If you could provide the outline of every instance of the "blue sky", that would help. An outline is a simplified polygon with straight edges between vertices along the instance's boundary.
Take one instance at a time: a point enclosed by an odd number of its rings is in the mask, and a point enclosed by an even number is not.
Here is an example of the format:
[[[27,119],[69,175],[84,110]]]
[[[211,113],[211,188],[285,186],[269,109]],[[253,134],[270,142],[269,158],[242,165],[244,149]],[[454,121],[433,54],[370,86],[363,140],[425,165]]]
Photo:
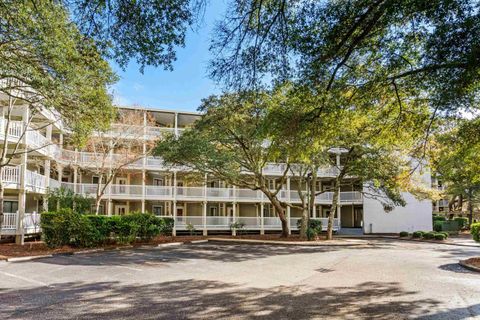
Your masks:
[[[139,71],[139,67],[134,63],[130,63],[126,70],[122,71],[118,66],[111,64],[120,77],[119,82],[111,89],[114,97],[114,103],[122,106],[139,105],[144,107],[190,111],[195,111],[199,105],[202,98],[215,93],[219,93],[220,89],[207,75],[207,66],[210,55],[208,50],[209,42],[213,30],[214,22],[222,17],[226,6],[224,0],[213,0],[208,3],[203,22],[197,30],[188,30],[185,48],[177,48],[177,61],[173,64],[174,71],[166,71],[161,68],[146,67],[143,75]]]

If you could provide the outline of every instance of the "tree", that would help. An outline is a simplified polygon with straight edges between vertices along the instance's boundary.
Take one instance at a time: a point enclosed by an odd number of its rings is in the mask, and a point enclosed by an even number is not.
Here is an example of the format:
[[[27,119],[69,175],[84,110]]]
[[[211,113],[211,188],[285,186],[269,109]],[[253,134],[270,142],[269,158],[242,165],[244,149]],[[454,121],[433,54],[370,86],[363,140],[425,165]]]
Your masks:
[[[150,154],[155,144],[154,140],[146,138],[146,126],[150,124],[152,120],[148,118],[144,112],[136,110],[120,110],[115,121],[115,127],[119,130],[110,130],[98,131],[89,138],[86,143],[86,150],[89,151],[87,163],[84,163],[84,168],[99,177],[97,183],[95,201],[95,214],[99,215],[99,210],[101,202],[108,188],[111,184],[114,178],[120,174],[131,165],[141,160]]]
[[[92,199],[76,193],[72,190],[61,187],[57,189],[52,190],[48,190],[47,198],[48,200],[48,211],[58,211],[62,209],[71,209],[76,212],[81,213],[89,212],[90,208],[91,210]]]
[[[3,120],[2,134],[4,139],[0,152],[0,172],[15,159],[29,152],[48,147],[50,142],[31,145],[27,148],[23,147],[29,136],[59,121],[73,132],[73,140],[80,142],[99,122],[108,125],[113,110],[110,97],[107,92],[107,87],[115,81],[116,77],[105,60],[101,56],[94,43],[82,35],[69,19],[67,11],[58,2],[35,2],[3,1],[0,5],[0,83],[1,105]],[[32,123],[35,116],[46,111],[50,113],[50,119],[42,123]],[[25,111],[21,124],[15,123],[13,115],[14,110],[19,110],[20,105]],[[2,222],[4,185],[0,182],[0,223]],[[11,135],[14,125],[16,134]]]
[[[264,169],[269,162],[286,163],[284,143],[272,131],[268,119],[268,107],[275,103],[275,96],[271,96],[265,93],[242,92],[209,97],[202,102],[200,110],[204,113],[200,120],[196,121],[191,129],[186,131],[178,138],[171,136],[159,141],[155,153],[163,158],[165,162],[169,164],[189,167],[203,174],[208,174],[229,184],[242,188],[261,191],[272,204],[282,223],[282,237],[288,237],[289,233],[287,218],[285,212],[287,204],[279,199],[279,193],[286,180],[289,169],[288,162],[280,176],[276,178],[276,184],[274,189],[270,189]]]
[[[405,1],[383,0],[368,1],[358,0],[332,1],[300,1],[277,0],[272,1],[240,0],[231,2],[226,18],[218,23],[211,47],[215,57],[211,62],[211,76],[228,87],[243,88],[293,79],[312,88],[327,99],[330,92],[354,90],[357,95],[372,96],[387,89],[390,96],[408,96],[411,101],[428,100],[434,110],[457,110],[466,106],[476,108],[478,100],[480,59],[478,34],[480,29],[479,1],[469,0],[434,0],[427,3],[422,0]],[[322,103],[316,109],[317,115],[322,109]]]
[[[473,214],[474,206],[480,202],[480,133],[479,129],[480,119],[476,118],[471,120],[462,119],[448,123],[434,138],[434,142],[432,145],[430,157],[435,171],[440,174],[442,180],[446,187],[446,194],[452,197],[459,197],[467,200],[467,208],[469,219],[469,224],[473,224]],[[463,210],[460,204],[458,209]]]
[[[185,34],[188,28],[194,26],[201,18],[206,2],[205,0],[156,0],[144,1],[96,0],[60,0],[70,11],[76,24],[84,35],[93,39],[106,58],[114,59],[123,69],[132,58],[139,64],[142,72],[145,66],[162,66],[166,69],[172,69],[172,62],[176,60],[175,49],[185,45]]]
[[[333,197],[327,230],[327,238],[332,239],[333,219],[337,213],[341,187],[354,186],[366,197],[373,197],[382,203],[386,211],[392,210],[395,205],[405,205],[401,191],[409,191],[420,197],[427,197],[428,190],[415,181],[416,172],[420,169],[416,159],[423,154],[424,129],[430,124],[429,104],[411,103],[405,99],[399,104],[396,97],[392,97],[385,93],[381,96],[377,96],[375,101],[356,95],[354,91],[338,92],[337,98],[324,103],[321,116],[309,122],[309,117],[319,104],[324,101],[324,97],[306,86],[287,85],[281,102],[273,106],[269,123],[275,127],[277,139],[287,142],[285,146],[292,169],[295,163],[301,164],[300,176],[305,183],[306,177],[310,176],[310,190],[315,190],[317,169],[322,166],[334,167],[337,173],[331,189],[319,190],[310,193],[310,203],[314,203],[315,196],[325,192],[333,192]],[[341,154],[340,163],[334,154]]]

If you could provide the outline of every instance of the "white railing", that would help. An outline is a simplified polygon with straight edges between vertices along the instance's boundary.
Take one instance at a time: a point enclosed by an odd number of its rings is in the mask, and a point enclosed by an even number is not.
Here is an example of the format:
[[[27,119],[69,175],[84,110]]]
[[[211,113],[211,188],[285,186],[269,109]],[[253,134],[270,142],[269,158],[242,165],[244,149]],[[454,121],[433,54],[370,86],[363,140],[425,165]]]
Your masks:
[[[26,176],[26,186],[30,188],[34,191],[45,191],[46,187],[46,177],[38,173],[28,170],[27,169]]]
[[[239,200],[262,200],[262,192],[257,190],[243,189],[237,189],[236,192],[236,198]]]
[[[176,227],[182,229],[186,229],[187,225],[191,224],[195,229],[199,229],[203,228],[203,217],[201,216],[177,216],[175,219],[175,223]]]
[[[25,230],[25,233],[36,233],[41,231],[40,224],[40,222],[41,214],[37,213],[38,212],[34,212],[32,213],[25,213],[23,221],[23,225]]]
[[[327,230],[328,224],[328,218],[309,218],[315,220],[320,220],[322,225],[322,229],[323,231]],[[334,218],[333,223],[333,230],[339,230],[340,226],[339,225],[339,220],[338,218]]]
[[[6,184],[19,184],[20,180],[20,166],[5,166],[2,173],[1,177],[2,181]]]
[[[278,218],[280,217],[264,217],[264,229],[281,229],[281,220]]]
[[[190,199],[203,198],[205,197],[205,188],[201,187],[177,187],[177,197],[180,198]]]
[[[12,121],[14,120],[7,121],[7,120],[3,118],[1,119],[0,120],[0,135],[4,137],[5,129],[8,121],[8,127],[9,125],[8,132],[8,137],[13,138],[17,138],[17,139],[21,137],[23,132],[24,132],[24,123],[21,121]]]
[[[234,190],[230,188],[207,188],[207,198],[221,198],[230,199],[234,197]]]
[[[25,234],[36,233],[41,232],[40,223],[41,214],[35,212],[32,213],[25,213],[23,219],[23,226]],[[13,213],[4,213],[3,217],[3,221],[1,229],[1,233],[16,234],[21,233],[17,231],[19,212]]]
[[[4,213],[3,217],[2,230],[2,231],[7,230],[16,230],[17,226],[17,221],[18,213]]]
[[[167,198],[171,198],[173,194],[173,187],[165,186],[152,186],[148,185],[150,186],[146,186],[146,196],[149,198],[154,197]]]
[[[61,187],[61,183],[57,180],[50,178],[49,181],[49,188],[52,189],[57,189]]]
[[[176,187],[176,199],[193,200],[229,201],[250,202],[255,202],[268,201],[261,191],[256,191],[248,189],[218,188],[192,187]],[[122,198],[138,198],[143,197],[143,185],[125,185],[111,184],[105,191],[105,195],[109,195]],[[145,185],[145,199],[160,199],[173,200],[174,194],[174,186],[163,186]],[[72,183],[62,183],[63,186],[83,195],[91,196],[96,194],[97,184],[78,184],[75,191]],[[361,192],[354,191],[340,192],[340,203],[361,203],[363,198]],[[316,203],[326,203],[330,204],[333,200],[333,192],[326,192],[316,196]],[[300,202],[297,191],[290,190],[290,202]],[[278,194],[278,198],[284,201],[288,200],[288,190],[281,190]]]
[[[209,229],[221,228],[222,229],[229,229],[231,224],[232,224],[232,217],[224,216],[206,216],[206,227]]]
[[[143,187],[140,185],[129,185],[113,184],[108,187],[107,188],[107,193],[111,196],[118,196],[137,197],[141,197],[143,192]]]
[[[236,217],[235,220],[236,222],[241,223],[243,224],[245,229],[257,229],[261,227],[261,217]]]

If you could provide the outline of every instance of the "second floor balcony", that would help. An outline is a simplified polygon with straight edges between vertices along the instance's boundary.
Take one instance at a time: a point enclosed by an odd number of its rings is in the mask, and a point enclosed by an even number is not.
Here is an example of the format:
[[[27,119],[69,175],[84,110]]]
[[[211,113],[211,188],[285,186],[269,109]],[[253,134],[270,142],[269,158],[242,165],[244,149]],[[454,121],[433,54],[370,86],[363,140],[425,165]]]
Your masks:
[[[104,197],[108,197],[112,199],[129,200],[137,200],[141,199],[150,200],[167,200],[190,201],[206,201],[229,202],[268,202],[267,198],[261,191],[248,189],[228,188],[192,187],[174,187],[172,186],[134,185],[112,184],[106,187]],[[83,184],[61,183],[64,187],[72,190],[77,193],[90,197],[95,197],[99,186],[96,184]],[[357,191],[344,191],[340,193],[340,203],[347,204],[359,204],[363,203],[363,197],[361,192]],[[280,200],[295,203],[300,203],[300,199],[297,191],[291,190],[281,190],[278,195]],[[315,197],[317,204],[331,204],[333,200],[333,192],[323,192]]]

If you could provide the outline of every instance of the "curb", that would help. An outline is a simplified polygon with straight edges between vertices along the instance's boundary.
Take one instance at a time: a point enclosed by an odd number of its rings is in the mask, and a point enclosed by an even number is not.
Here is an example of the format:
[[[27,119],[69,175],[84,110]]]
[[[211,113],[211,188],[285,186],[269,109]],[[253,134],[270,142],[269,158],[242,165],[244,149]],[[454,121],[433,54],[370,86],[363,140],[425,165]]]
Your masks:
[[[346,247],[367,245],[370,243],[329,243],[307,242],[286,241],[266,240],[240,239],[216,238],[211,238],[207,241],[216,242],[225,242],[247,244],[257,244],[280,245],[300,246],[317,247]]]
[[[420,242],[438,244],[454,246],[469,247],[477,248],[480,249],[480,246],[478,245],[463,244],[446,242],[436,241],[419,239],[405,238],[396,238],[384,237],[383,239],[401,240],[404,241]]]
[[[459,264],[463,267],[472,271],[480,273],[480,268],[469,264],[465,262],[467,260],[459,260]]]
[[[177,246],[185,244],[184,242],[170,242],[172,243],[167,243],[159,244],[156,246],[157,248],[168,247],[173,246]]]
[[[206,239],[204,240],[195,240],[188,242],[185,243],[197,244],[202,243],[206,243],[210,240]]]
[[[53,254],[49,254],[51,255],[47,255],[31,256],[19,257],[7,258],[6,261],[9,262],[18,262],[29,261],[38,259],[45,258],[53,257]]]
[[[99,248],[101,249],[92,249],[84,250],[73,252],[73,255],[87,254],[91,253],[102,252],[106,250],[103,248]]]

